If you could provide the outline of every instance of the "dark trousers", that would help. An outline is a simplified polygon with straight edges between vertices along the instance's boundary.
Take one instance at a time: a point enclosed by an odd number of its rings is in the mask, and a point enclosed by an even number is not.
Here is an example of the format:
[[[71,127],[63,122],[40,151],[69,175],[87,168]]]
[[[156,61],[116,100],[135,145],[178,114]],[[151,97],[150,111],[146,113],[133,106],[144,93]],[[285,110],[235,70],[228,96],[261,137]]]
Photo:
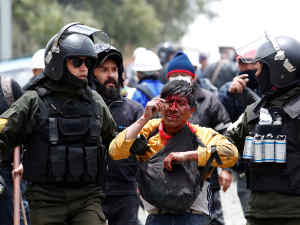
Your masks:
[[[105,225],[105,218],[101,206],[101,202],[104,196],[102,188],[94,185],[84,186],[79,188],[73,187],[75,188],[68,187],[60,188],[52,186],[28,185],[26,194],[30,207],[30,217],[32,225]]]
[[[0,225],[12,225],[13,223],[13,183],[12,176],[11,171],[12,173],[12,167],[1,167],[0,170],[0,175],[3,179],[5,182],[5,187],[4,191],[0,197]],[[29,210],[28,203],[25,199],[23,195],[26,187],[24,180],[22,180],[21,185],[21,187],[23,202],[25,208],[28,225],[30,224],[29,217]],[[19,224],[24,225],[24,222],[23,217],[21,211],[20,212],[20,218],[21,220]]]
[[[138,225],[138,217],[137,219],[139,204],[138,197],[135,195],[128,195],[126,196],[106,196],[106,197],[103,203],[103,209],[106,216],[108,220],[108,224],[111,225]]]
[[[300,223],[300,218],[277,218],[263,219],[251,218],[247,218],[247,225],[299,225]]]
[[[204,214],[201,215],[199,214],[186,213],[182,215],[164,214],[151,214],[147,217],[146,224],[147,225],[207,225],[209,221],[210,220],[208,216]]]

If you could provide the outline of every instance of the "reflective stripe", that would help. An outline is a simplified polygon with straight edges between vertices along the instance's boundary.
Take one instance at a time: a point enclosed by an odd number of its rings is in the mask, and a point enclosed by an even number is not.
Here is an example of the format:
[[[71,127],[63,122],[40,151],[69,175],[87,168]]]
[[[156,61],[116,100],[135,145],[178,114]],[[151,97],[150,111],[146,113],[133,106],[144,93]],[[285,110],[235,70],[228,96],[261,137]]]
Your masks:
[[[7,119],[1,118],[0,119],[0,132],[2,132],[3,128],[4,128],[8,121]]]

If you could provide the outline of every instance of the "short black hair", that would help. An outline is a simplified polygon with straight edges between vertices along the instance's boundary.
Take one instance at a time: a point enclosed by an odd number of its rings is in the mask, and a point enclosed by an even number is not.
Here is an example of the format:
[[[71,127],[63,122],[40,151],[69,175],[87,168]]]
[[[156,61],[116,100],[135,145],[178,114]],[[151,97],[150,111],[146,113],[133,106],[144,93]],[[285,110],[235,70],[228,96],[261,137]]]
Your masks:
[[[186,97],[191,108],[195,107],[194,88],[191,84],[184,80],[175,80],[168,82],[162,89],[160,97],[164,99],[170,96],[178,95],[182,97]]]

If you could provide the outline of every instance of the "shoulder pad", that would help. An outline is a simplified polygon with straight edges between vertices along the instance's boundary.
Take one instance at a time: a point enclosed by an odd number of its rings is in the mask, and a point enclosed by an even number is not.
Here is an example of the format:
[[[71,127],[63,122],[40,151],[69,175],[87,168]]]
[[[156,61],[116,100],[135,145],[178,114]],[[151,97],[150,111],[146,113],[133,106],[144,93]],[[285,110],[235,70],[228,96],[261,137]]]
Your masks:
[[[248,106],[247,107],[245,110],[247,117],[247,121],[249,122],[258,118],[259,118],[259,110],[255,111],[255,109],[260,102],[261,101],[256,101],[258,102],[255,102],[252,104]]]
[[[28,83],[26,84],[25,85],[23,88],[24,91],[29,90],[34,90],[39,83],[43,80],[47,78],[46,77],[42,71],[41,73],[40,73],[37,75],[32,77]]]
[[[51,92],[47,89],[42,87],[39,87],[35,89],[40,97],[43,97],[50,93]]]
[[[294,119],[300,115],[300,96],[299,96],[295,98],[289,102],[285,105],[284,104],[283,110],[293,119]]]

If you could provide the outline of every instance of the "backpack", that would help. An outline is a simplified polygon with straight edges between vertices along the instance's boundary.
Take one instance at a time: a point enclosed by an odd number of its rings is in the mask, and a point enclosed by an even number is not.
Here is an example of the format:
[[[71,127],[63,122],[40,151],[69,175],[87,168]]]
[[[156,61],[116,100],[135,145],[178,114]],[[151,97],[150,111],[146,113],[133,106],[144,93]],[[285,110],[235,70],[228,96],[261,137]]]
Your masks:
[[[12,80],[8,77],[2,76],[0,77],[1,81],[1,84],[2,92],[9,106],[13,103],[15,98],[14,97],[12,90]],[[3,194],[7,187],[4,179],[0,174],[0,197]]]
[[[206,166],[204,167],[198,167],[197,161],[188,161],[174,164],[172,171],[165,170],[163,166],[163,160],[170,152],[178,152],[194,150],[199,146],[205,147],[204,145],[186,125],[183,129],[169,140],[162,150],[153,155],[150,159],[142,163],[138,162],[137,181],[139,190],[142,196],[145,200],[159,209],[168,211],[173,213],[180,214],[189,209],[196,199],[202,188],[205,176],[211,169],[210,164],[214,158],[221,164],[221,163],[217,155],[213,153]],[[141,141],[136,141],[140,143],[138,148],[142,149]],[[130,152],[137,154],[137,149]],[[135,143],[134,142],[132,148],[136,148]],[[143,154],[140,151],[138,154]]]
[[[3,94],[7,101],[9,106],[14,102],[15,98],[13,94],[12,87],[12,82],[11,78],[5,76],[1,76],[1,86]]]

